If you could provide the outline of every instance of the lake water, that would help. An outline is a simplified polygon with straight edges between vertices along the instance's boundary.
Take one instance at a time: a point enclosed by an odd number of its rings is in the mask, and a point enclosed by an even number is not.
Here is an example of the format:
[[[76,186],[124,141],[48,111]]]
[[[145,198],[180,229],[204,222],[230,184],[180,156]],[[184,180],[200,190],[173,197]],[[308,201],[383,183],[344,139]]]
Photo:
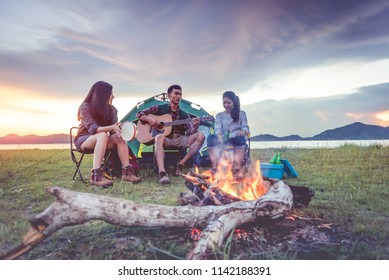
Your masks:
[[[351,144],[361,146],[377,145],[389,146],[389,140],[324,140],[322,141],[251,141],[251,149],[281,148],[335,148],[347,144]],[[69,149],[69,144],[0,144],[0,150],[10,150],[33,149]]]
[[[32,149],[40,149],[44,150],[55,149],[69,149],[69,145],[71,144],[67,144],[63,143],[65,144],[0,144],[0,150],[13,150]]]
[[[278,148],[334,148],[342,146],[347,144],[351,144],[359,146],[365,146],[376,145],[389,146],[389,140],[323,140],[319,141],[251,141],[250,146],[251,144],[251,149],[255,149]]]

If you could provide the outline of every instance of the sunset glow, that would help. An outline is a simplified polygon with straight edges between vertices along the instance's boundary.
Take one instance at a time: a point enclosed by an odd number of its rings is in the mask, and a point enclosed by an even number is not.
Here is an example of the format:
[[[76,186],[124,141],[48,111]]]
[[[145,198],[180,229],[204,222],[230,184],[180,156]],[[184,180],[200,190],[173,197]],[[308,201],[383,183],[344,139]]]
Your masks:
[[[389,126],[389,110],[387,111],[381,112],[377,114],[377,118],[381,120],[380,125],[383,126]]]
[[[18,89],[14,89],[7,88],[5,91],[4,88],[0,90],[0,96],[7,94],[12,97],[4,103],[6,104],[0,112],[0,136],[4,136],[12,133],[17,134],[22,136],[32,134],[38,135],[59,134],[63,133],[67,134],[71,126],[78,126],[77,115],[78,107],[85,96],[75,99],[66,99],[43,97],[40,94],[31,92],[24,92]],[[119,119],[123,117],[135,106],[137,102],[136,98],[121,98],[119,93],[115,95],[119,96],[114,99],[113,104],[118,110]],[[17,110],[13,108],[18,108]]]
[[[385,121],[389,121],[389,110],[387,111],[381,112],[377,114],[377,117],[382,120]]]
[[[78,124],[76,117],[78,107],[94,83],[102,79],[113,85],[115,96],[114,103],[121,119],[139,102],[163,92],[172,84],[180,84],[183,88],[183,98],[198,104],[213,115],[223,110],[221,99],[222,93],[230,89],[240,97],[241,107],[247,114],[251,135],[268,134],[279,136],[297,134],[303,137],[312,136],[328,129],[344,126],[356,121],[385,126],[389,125],[389,78],[385,70],[389,68],[387,53],[389,42],[385,13],[389,5],[384,1],[352,1],[347,5],[340,5],[336,0],[322,1],[302,8],[284,1],[224,1],[222,6],[216,1],[114,1],[110,6],[103,2],[92,2],[86,10],[84,3],[61,1],[2,1],[0,6],[4,12],[0,18],[0,137],[13,133],[21,135],[34,134],[39,135],[68,133],[69,127]]]
[[[24,89],[8,87],[3,87],[0,87],[0,96],[7,96],[2,105],[3,107],[0,113],[1,124],[0,129],[0,135],[3,136],[12,133],[23,135],[33,134],[40,135],[67,133],[72,123],[76,123],[75,119],[77,104],[74,100],[65,100],[48,96],[44,94]]]

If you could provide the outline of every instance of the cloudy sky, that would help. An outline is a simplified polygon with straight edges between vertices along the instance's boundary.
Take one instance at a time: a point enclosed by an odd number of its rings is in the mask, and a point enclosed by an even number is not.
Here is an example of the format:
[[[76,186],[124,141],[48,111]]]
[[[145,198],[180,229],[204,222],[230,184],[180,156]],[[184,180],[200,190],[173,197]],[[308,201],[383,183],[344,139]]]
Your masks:
[[[179,1],[162,0],[146,1],[119,0],[103,1],[97,0],[79,1],[0,0],[0,98],[0,137],[11,133],[44,135],[54,133],[68,133],[69,127],[78,124],[75,112],[94,82],[104,80],[114,85],[114,105],[119,109],[119,118],[124,117],[139,101],[162,92],[171,84],[177,83],[183,86],[184,98],[200,105],[212,115],[222,110],[221,94],[230,89],[240,96],[243,110],[247,112],[252,135],[260,134],[313,136],[325,130],[359,121],[369,124],[389,126],[389,1],[383,0],[360,1],[356,0],[215,0]]]

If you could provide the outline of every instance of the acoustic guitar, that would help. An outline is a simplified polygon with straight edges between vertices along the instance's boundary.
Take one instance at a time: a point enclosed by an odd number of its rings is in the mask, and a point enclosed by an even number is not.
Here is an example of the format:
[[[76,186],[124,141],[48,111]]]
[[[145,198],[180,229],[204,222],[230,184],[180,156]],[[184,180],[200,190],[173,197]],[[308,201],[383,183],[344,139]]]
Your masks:
[[[157,128],[153,128],[146,122],[138,121],[137,126],[138,131],[137,134],[137,138],[140,143],[148,144],[152,143],[155,137],[160,134],[164,134],[166,136],[170,134],[173,126],[185,124],[191,122],[192,120],[191,118],[178,120],[173,122],[170,114],[166,114],[158,116],[151,114],[147,115],[159,121],[159,124]],[[214,116],[205,116],[199,118],[198,117],[199,121],[207,121],[214,122]]]

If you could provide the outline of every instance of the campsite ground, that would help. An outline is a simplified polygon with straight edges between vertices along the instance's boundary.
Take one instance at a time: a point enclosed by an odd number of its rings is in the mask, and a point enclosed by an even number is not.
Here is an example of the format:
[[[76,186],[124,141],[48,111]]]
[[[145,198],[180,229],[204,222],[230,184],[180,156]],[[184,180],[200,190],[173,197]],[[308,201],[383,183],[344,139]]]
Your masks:
[[[216,252],[215,259],[389,259],[389,147],[378,146],[362,147],[347,145],[339,148],[329,149],[281,149],[282,156],[287,158],[300,175],[296,178],[285,178],[286,184],[309,187],[315,191],[315,195],[306,209],[294,209],[290,214],[295,220],[285,220],[282,224],[262,225],[255,225],[245,228],[228,238],[220,251]],[[168,186],[160,186],[152,170],[142,170],[141,174],[144,179],[140,185],[129,185],[118,182],[111,188],[103,190],[84,185],[80,182],[71,180],[74,169],[68,150],[31,150],[7,151],[1,150],[0,157],[0,256],[19,245],[29,226],[29,219],[47,208],[53,201],[53,197],[45,192],[47,186],[60,186],[76,191],[88,192],[127,199],[142,203],[148,203],[166,205],[176,205],[177,196],[186,189],[182,178],[172,177],[172,183]],[[124,228],[108,224],[102,221],[92,221],[85,224],[60,229],[29,252],[18,258],[23,259],[165,259],[184,258],[193,241],[189,229],[164,228]],[[251,160],[259,159],[263,162],[268,162],[276,150],[251,150]],[[83,165],[83,172],[87,175],[91,157],[87,157]]]

